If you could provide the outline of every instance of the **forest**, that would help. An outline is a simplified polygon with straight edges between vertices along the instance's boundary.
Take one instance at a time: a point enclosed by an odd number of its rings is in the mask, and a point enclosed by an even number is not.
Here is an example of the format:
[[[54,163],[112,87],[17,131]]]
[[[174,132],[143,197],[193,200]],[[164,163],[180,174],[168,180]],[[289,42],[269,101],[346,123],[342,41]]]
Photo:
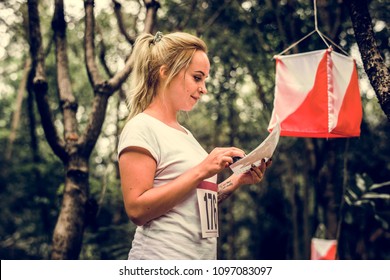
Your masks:
[[[0,259],[30,260],[67,259],[96,260],[126,260],[136,226],[131,222],[124,211],[117,160],[118,137],[129,114],[125,96],[130,86],[127,79],[132,70],[132,62],[129,58],[135,38],[142,33],[185,31],[200,37],[207,43],[211,69],[207,85],[208,92],[192,111],[180,115],[180,122],[188,128],[208,152],[217,147],[235,146],[249,152],[269,135],[268,127],[274,106],[275,78],[275,56],[286,50],[287,55],[327,49],[330,44],[334,51],[353,58],[356,62],[363,116],[359,136],[331,138],[281,136],[271,166],[259,184],[242,187],[219,206],[220,237],[218,243],[218,260],[306,260],[311,258],[311,243],[313,238],[337,241],[336,259],[359,260],[390,259],[390,146],[390,75],[389,2],[385,0],[166,0],[10,0],[0,2],[0,194],[2,208],[0,216]],[[219,175],[220,182],[232,172],[227,169]]]

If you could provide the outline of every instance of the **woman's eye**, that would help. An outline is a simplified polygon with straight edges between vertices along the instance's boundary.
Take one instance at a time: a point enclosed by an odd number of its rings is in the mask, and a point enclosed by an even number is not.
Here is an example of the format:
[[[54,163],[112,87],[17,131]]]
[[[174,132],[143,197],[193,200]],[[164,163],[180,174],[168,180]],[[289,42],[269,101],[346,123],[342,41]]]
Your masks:
[[[195,81],[199,82],[197,81],[201,81],[201,77],[196,76],[194,77]]]

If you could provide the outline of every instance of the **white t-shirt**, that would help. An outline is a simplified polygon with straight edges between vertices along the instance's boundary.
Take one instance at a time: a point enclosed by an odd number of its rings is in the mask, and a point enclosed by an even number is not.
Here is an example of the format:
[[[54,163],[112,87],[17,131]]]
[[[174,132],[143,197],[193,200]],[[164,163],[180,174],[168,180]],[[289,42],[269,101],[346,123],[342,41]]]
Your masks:
[[[128,259],[216,259],[216,237],[202,238],[199,209],[197,196],[195,189],[188,198],[168,212],[142,226],[137,227]],[[154,187],[159,187],[176,178],[191,168],[203,161],[207,154],[190,132],[184,128],[187,133],[182,132],[167,125],[155,118],[144,113],[140,113],[126,124],[120,136],[118,147],[118,156],[125,147],[135,146],[147,149],[156,161],[157,168],[154,180]],[[216,184],[217,175],[206,181]]]

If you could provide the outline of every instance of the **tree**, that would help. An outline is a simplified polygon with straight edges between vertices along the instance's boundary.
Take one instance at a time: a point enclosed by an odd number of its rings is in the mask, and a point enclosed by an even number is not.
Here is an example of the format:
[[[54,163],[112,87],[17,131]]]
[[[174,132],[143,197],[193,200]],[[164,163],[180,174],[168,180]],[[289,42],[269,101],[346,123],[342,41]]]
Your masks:
[[[63,137],[60,137],[58,130],[55,125],[53,115],[50,107],[48,94],[55,90],[49,89],[46,76],[45,59],[43,52],[41,31],[37,0],[30,0],[28,4],[30,43],[33,77],[32,84],[46,138],[55,155],[63,162],[65,173],[65,184],[61,209],[53,235],[51,259],[77,259],[80,253],[84,229],[88,215],[96,215],[96,205],[89,198],[89,159],[101,131],[105,116],[108,100],[121,86],[131,71],[132,67],[132,61],[128,59],[124,68],[109,79],[103,78],[95,61],[95,44],[94,39],[95,33],[94,0],[88,0],[84,1],[85,11],[85,36],[84,40],[85,62],[90,83],[94,93],[92,109],[87,126],[83,132],[79,132],[79,127],[76,117],[78,102],[73,92],[69,72],[69,65],[67,51],[66,23],[64,15],[64,5],[63,0],[56,0],[52,26],[54,34],[57,78],[57,90],[63,118]],[[154,16],[159,6],[158,1],[144,1],[148,15],[145,20],[145,32],[150,32],[153,26]]]
[[[390,123],[390,71],[388,67],[386,67],[385,62],[380,53],[378,48],[373,30],[371,18],[368,7],[367,0],[363,0],[359,1],[355,0],[345,0],[348,5],[352,21],[356,39],[363,62],[365,71],[375,91],[382,109],[387,117],[387,118]]]

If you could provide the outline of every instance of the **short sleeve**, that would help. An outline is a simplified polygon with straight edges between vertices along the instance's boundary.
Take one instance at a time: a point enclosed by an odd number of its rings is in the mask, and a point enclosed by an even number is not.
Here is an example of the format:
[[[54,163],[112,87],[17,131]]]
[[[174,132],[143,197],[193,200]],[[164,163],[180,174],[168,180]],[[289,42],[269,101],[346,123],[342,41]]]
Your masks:
[[[120,154],[125,148],[132,147],[139,147],[148,150],[153,157],[156,161],[158,163],[160,159],[159,145],[156,139],[154,130],[148,124],[144,122],[139,118],[134,118],[126,123],[120,135],[117,154],[119,159]]]

